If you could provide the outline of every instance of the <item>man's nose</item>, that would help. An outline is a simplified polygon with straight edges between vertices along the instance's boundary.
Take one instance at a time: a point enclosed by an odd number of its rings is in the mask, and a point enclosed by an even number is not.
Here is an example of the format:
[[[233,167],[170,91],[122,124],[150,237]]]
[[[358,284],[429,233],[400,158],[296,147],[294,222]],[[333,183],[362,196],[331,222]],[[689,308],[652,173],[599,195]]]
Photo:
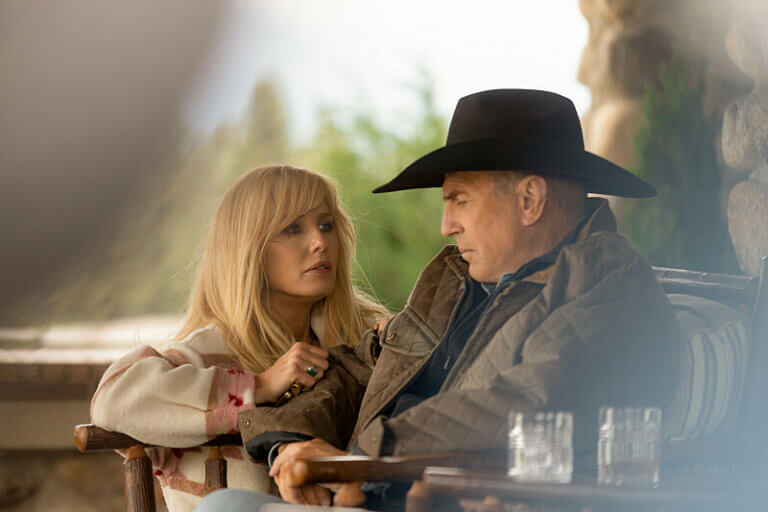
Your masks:
[[[449,207],[445,207],[443,215],[441,225],[441,235],[445,237],[453,237],[459,232],[458,225],[450,211]]]

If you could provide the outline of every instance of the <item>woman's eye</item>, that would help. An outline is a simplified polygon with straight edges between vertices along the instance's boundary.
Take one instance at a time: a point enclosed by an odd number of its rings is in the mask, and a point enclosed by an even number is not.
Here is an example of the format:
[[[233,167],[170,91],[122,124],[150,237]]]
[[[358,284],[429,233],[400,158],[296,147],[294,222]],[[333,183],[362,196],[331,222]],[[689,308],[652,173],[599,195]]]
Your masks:
[[[297,223],[293,223],[286,227],[283,231],[285,233],[289,235],[291,235],[298,234],[300,231],[300,227]]]
[[[332,231],[333,227],[333,222],[329,221],[327,221],[319,224],[319,228],[321,231],[328,232]]]

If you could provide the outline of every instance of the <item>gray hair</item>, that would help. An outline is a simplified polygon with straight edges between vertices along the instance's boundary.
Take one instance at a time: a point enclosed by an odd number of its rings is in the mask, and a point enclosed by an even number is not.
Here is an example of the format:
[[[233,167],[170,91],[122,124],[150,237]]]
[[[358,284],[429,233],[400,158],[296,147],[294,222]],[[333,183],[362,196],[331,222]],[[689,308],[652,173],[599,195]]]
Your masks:
[[[514,187],[526,176],[534,174],[544,179],[547,185],[548,203],[569,216],[573,215],[579,218],[584,215],[586,199],[586,192],[582,184],[574,180],[563,177],[544,174],[540,174],[534,171],[507,170],[509,171],[497,171],[493,172],[495,191],[500,197],[504,197],[513,191]]]

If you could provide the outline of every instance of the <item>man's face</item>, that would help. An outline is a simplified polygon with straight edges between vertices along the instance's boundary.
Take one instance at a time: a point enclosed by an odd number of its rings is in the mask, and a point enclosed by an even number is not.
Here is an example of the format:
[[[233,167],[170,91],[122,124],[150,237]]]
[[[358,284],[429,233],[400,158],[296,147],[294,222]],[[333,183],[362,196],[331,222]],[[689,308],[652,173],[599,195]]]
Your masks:
[[[512,190],[505,194],[497,191],[492,171],[471,171],[446,173],[442,189],[445,207],[441,228],[441,234],[446,237],[454,237],[463,257],[469,264],[469,272],[472,278],[481,282],[497,282],[504,273],[517,271],[515,254],[517,241],[522,227],[516,192]]]

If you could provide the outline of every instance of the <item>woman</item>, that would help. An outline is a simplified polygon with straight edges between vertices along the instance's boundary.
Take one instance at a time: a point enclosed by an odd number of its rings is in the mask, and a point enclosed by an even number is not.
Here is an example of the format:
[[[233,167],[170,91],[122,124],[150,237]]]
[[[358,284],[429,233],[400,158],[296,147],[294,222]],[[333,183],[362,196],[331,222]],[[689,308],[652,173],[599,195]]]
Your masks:
[[[105,373],[91,402],[92,423],[109,430],[122,432],[148,444],[177,448],[148,450],[170,511],[192,510],[203,493],[205,452],[181,447],[198,445],[220,434],[237,432],[237,412],[265,403],[277,402],[295,382],[307,389],[320,379],[328,367],[326,346],[352,344],[387,311],[353,286],[351,274],[355,240],[353,228],[338,199],[333,183],[316,173],[288,166],[267,166],[250,171],[227,191],[216,210],[205,241],[199,274],[192,291],[186,321],[174,341],[158,350],[148,346],[140,347],[112,364]],[[241,446],[222,450],[228,464],[228,486],[269,492],[271,484],[264,465],[250,462]]]

